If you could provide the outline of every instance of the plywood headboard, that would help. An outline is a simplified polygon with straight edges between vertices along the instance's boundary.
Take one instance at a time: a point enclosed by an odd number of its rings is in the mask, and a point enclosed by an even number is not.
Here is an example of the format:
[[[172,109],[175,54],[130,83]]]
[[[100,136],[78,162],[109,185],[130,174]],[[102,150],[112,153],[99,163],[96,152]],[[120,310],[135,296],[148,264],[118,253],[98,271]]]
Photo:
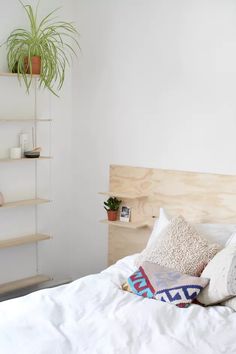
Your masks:
[[[158,217],[160,207],[164,207],[170,215],[182,215],[189,221],[199,223],[236,223],[236,176],[203,173],[189,172],[125,166],[111,165],[110,172],[109,190],[121,194],[142,195],[146,195],[146,197],[134,199],[122,198],[123,204],[132,208],[132,221],[148,220],[149,227],[134,229],[123,228],[115,226],[109,226],[109,248],[108,263],[111,264],[117,260],[127,255],[141,251],[145,246],[150,233],[153,222],[153,217]]]

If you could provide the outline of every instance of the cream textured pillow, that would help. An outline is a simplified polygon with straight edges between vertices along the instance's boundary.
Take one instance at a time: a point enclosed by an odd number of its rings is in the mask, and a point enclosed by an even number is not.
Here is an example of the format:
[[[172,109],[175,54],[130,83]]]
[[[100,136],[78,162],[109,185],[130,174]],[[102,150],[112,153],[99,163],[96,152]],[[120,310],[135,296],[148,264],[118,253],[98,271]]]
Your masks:
[[[225,248],[214,257],[209,263],[204,270],[201,275],[202,277],[210,279],[209,284],[197,298],[199,302],[203,304],[208,305],[219,303],[224,301],[236,295],[236,244]]]
[[[142,262],[147,261],[157,263],[162,266],[170,268],[185,274],[196,276],[200,275],[205,266],[215,255],[221,248],[221,245],[210,243],[198,234],[194,227],[187,223],[183,217],[180,216],[173,219],[167,227],[162,232],[156,241],[155,246],[146,248],[138,257],[136,261],[136,266],[140,266]]]

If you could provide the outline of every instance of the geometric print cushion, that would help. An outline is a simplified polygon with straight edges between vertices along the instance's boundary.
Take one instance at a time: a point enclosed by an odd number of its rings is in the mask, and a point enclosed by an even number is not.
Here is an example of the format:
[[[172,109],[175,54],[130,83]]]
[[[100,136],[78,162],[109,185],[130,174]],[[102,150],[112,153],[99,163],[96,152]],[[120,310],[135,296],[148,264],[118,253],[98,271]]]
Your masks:
[[[137,295],[158,300],[176,305],[180,307],[184,307],[184,305],[189,304],[195,299],[203,288],[207,286],[209,279],[192,276],[180,273],[180,272],[161,266],[156,263],[145,262],[141,265],[137,271],[130,276],[125,284],[123,284],[122,289],[133,293]]]

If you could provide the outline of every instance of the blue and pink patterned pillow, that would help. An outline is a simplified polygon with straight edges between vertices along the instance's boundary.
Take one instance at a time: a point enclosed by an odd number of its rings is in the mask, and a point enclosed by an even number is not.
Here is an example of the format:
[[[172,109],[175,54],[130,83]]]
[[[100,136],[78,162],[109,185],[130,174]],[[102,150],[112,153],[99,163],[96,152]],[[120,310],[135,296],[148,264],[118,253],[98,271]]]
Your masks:
[[[176,305],[181,307],[192,302],[198,295],[203,288],[207,286],[209,279],[192,276],[180,273],[180,272],[161,266],[158,264],[145,261],[139,268],[139,269],[128,278],[127,282],[122,285],[122,289],[133,293],[137,295],[158,300]]]

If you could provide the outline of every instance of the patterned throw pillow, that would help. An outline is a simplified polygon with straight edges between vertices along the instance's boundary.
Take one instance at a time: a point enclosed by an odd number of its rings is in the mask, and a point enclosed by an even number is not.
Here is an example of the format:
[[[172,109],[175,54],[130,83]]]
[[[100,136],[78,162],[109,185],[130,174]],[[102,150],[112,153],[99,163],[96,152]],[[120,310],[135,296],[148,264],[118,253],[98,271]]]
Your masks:
[[[159,236],[154,245],[145,249],[138,257],[136,261],[136,266],[139,267],[144,261],[148,261],[154,263],[173,269],[182,273],[195,276],[199,276],[202,270],[215,255],[216,253],[220,251],[222,247],[218,244],[209,242],[196,231],[194,227],[187,222],[185,220],[181,215],[171,220],[170,224],[165,228]]]
[[[134,273],[128,278],[127,282],[122,285],[122,289],[133,293],[137,295],[173,304],[178,306],[191,303],[196,298],[200,292],[208,283],[208,279],[190,276],[153,263],[148,262],[144,262],[135,273]]]

